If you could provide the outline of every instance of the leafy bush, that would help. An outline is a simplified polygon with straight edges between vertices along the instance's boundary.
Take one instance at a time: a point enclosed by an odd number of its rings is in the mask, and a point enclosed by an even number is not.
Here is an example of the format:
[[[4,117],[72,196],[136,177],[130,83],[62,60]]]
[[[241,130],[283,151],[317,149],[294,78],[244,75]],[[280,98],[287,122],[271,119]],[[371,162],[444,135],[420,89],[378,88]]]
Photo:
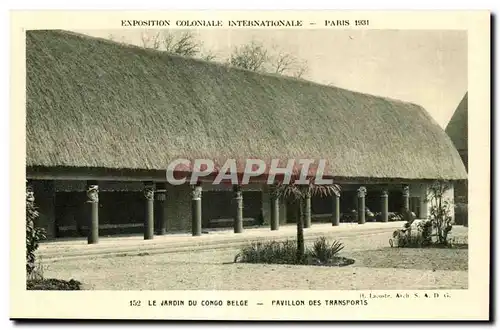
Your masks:
[[[420,233],[420,245],[423,246],[430,246],[432,243],[433,231],[432,233],[433,225],[431,221],[423,221],[418,224],[418,226]]]
[[[345,246],[339,241],[335,241],[330,245],[325,237],[320,237],[314,242],[311,252],[310,250],[310,255],[315,259],[322,263],[327,263],[337,255]]]
[[[38,242],[45,238],[45,231],[41,228],[36,227],[35,222],[39,214],[36,208],[34,201],[34,196],[32,191],[27,188],[26,191],[26,266],[27,274],[30,275],[33,273],[36,267],[35,262],[36,257],[35,253],[39,246]]]

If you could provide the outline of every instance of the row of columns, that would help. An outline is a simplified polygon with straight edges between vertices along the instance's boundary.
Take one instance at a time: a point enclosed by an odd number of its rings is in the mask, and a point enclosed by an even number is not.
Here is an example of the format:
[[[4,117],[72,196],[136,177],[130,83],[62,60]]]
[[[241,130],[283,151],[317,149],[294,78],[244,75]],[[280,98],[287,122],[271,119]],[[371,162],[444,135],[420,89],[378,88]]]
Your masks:
[[[357,191],[357,206],[357,219],[359,224],[364,224],[366,221],[365,216],[366,212],[365,199],[367,192],[366,188],[362,186]],[[388,193],[387,189],[383,189],[381,195],[381,212],[382,222],[388,222]],[[408,185],[403,185],[403,211],[409,211],[410,207],[410,190]],[[339,212],[337,209],[335,212]]]
[[[367,192],[366,187],[358,187],[357,194],[357,220],[359,224],[364,224],[366,221],[366,209],[365,200]],[[332,197],[332,217],[331,221],[333,226],[338,226],[340,223],[340,193],[335,193]],[[381,212],[382,222],[388,222],[388,190],[383,188],[381,196]],[[309,228],[311,225],[311,196],[306,196],[305,202],[304,219],[304,228]],[[405,185],[403,188],[403,206],[404,210],[408,211],[410,207],[410,197],[409,186]],[[271,222],[271,229],[273,229],[273,216]]]
[[[155,198],[159,206],[156,213],[157,233],[161,235],[165,234],[167,230],[167,216],[165,207],[166,197],[166,187],[165,183],[161,183],[145,182],[144,187],[145,207],[144,230],[144,239],[147,240],[153,239],[154,235],[155,221],[155,211],[154,204]],[[90,221],[88,243],[93,244],[97,243],[99,239],[99,192],[97,182],[89,181],[87,185],[87,201]],[[192,219],[192,236],[200,236],[202,232],[202,188],[199,184],[192,187],[191,215]],[[241,186],[233,185],[234,233],[243,233],[243,198]],[[270,229],[274,231],[279,229],[279,212],[280,202],[278,197],[273,193],[270,194],[271,203]],[[362,186],[357,191],[357,220],[360,225],[366,223],[365,214],[366,208],[365,206],[366,188]],[[332,197],[333,209],[331,222],[334,227],[340,225],[340,194],[336,193]],[[311,228],[311,196],[307,196],[305,200],[304,221],[304,228]],[[387,190],[383,190],[381,196],[382,222],[388,222],[388,194]],[[409,210],[409,186],[403,186],[403,202],[404,210]]]
[[[367,188],[363,186],[358,188],[357,193],[357,220],[359,224],[364,224],[366,221],[366,205],[365,201],[367,192]],[[335,193],[332,197],[332,225],[337,227],[340,223],[340,193]],[[277,198],[271,197],[271,230],[277,230],[279,227],[279,202]],[[381,212],[382,222],[388,222],[388,190],[383,188],[381,195]],[[311,196],[306,196],[305,200],[304,221],[304,228],[308,228],[311,227]],[[407,212],[410,208],[410,191],[408,185],[403,185],[403,209]]]
[[[161,183],[145,182],[143,192],[145,199],[144,235],[144,240],[149,240],[154,238],[155,222],[157,225],[157,234],[162,235],[166,234],[167,228],[167,216],[165,207],[166,199],[166,183]],[[96,244],[99,240],[99,188],[96,181],[88,181],[86,193],[87,195],[87,206],[89,223],[88,244]],[[155,213],[155,200],[156,198],[158,207]],[[201,235],[201,227],[199,231]]]

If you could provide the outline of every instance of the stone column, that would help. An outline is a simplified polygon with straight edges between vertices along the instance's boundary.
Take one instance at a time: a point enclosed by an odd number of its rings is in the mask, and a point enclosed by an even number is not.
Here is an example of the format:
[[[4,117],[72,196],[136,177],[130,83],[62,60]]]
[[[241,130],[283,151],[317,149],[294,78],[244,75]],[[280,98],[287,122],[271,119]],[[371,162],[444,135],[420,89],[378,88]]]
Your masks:
[[[333,203],[332,208],[333,206],[332,215],[332,226],[339,226],[340,222],[340,194],[339,192],[335,192],[332,197],[332,201]]]
[[[381,221],[384,222],[388,222],[388,190],[384,188],[382,191],[381,198],[381,217],[382,217]]]
[[[233,185],[234,199],[234,209],[235,213],[234,218],[234,233],[242,233],[243,231],[243,196],[242,192],[241,187],[240,185]]]
[[[201,185],[197,184],[197,185],[193,186],[192,193],[192,207],[191,211],[192,217],[192,236],[201,236],[202,232],[202,189]]]
[[[406,212],[410,210],[410,189],[408,185],[404,185],[403,188],[403,210]]]
[[[280,229],[279,228],[279,199],[276,195],[276,191],[274,186],[270,190],[270,196],[271,212],[270,223],[270,227],[272,231]]]
[[[154,235],[154,182],[144,182],[144,194],[146,203],[145,207],[144,230],[144,239],[147,240],[153,239]]]
[[[366,222],[365,217],[365,204],[366,188],[362,186],[357,191],[357,195],[358,205],[357,210],[358,224],[363,224]]]
[[[156,233],[159,235],[165,235],[167,231],[167,220],[166,197],[166,183],[161,182],[157,183],[155,192],[156,206],[155,212],[156,224]]]
[[[305,198],[305,204],[304,202],[305,207],[304,214],[304,228],[310,228],[311,226],[311,195],[308,193]]]
[[[98,188],[97,181],[87,181],[87,202],[86,200],[87,206],[88,214],[87,218],[89,222],[88,244],[97,244],[99,239],[99,221],[98,217],[99,209],[99,200],[98,195],[99,191]]]

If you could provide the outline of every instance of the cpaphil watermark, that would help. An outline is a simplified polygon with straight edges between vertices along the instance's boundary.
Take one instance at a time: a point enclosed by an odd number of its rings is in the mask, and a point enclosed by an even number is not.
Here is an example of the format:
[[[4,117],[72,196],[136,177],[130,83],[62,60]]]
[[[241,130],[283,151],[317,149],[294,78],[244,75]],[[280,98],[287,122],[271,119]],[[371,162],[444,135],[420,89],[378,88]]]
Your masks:
[[[252,178],[266,178],[259,181],[264,181],[269,185],[274,184],[278,181],[283,184],[290,184],[293,176],[295,178],[293,184],[309,184],[312,180],[315,184],[324,185],[333,184],[333,179],[324,178],[326,162],[323,158],[317,161],[310,159],[289,159],[284,167],[280,166],[280,159],[271,159],[269,166],[264,160],[258,159],[246,159],[243,164],[235,159],[227,159],[222,166],[216,166],[213,160],[207,159],[196,159],[193,161],[186,159],[177,159],[171,162],[167,168],[166,174],[167,182],[173,185],[181,185],[187,183],[194,185],[201,181],[210,182],[215,185],[229,182],[233,185],[243,185],[248,184]],[[178,174],[183,172],[183,176]]]

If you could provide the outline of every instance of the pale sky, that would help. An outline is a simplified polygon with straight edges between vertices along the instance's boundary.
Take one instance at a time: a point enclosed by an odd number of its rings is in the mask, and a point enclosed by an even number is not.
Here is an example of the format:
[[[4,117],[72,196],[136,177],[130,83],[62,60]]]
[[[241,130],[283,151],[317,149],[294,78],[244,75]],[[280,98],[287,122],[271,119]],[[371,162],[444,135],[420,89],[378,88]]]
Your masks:
[[[292,54],[301,60],[307,61],[308,71],[302,78],[324,84],[330,84],[352,90],[416,103],[424,107],[444,129],[467,90],[467,35],[466,31],[428,30],[332,30],[328,29],[294,30],[249,29],[245,30],[217,29],[195,31],[203,45],[203,49],[212,52],[220,59],[226,59],[234,47],[245,44],[253,40],[261,42],[269,48],[275,47]],[[112,35],[116,40],[141,46],[141,35],[145,30],[119,29],[121,30],[74,30],[89,35],[106,38]]]

